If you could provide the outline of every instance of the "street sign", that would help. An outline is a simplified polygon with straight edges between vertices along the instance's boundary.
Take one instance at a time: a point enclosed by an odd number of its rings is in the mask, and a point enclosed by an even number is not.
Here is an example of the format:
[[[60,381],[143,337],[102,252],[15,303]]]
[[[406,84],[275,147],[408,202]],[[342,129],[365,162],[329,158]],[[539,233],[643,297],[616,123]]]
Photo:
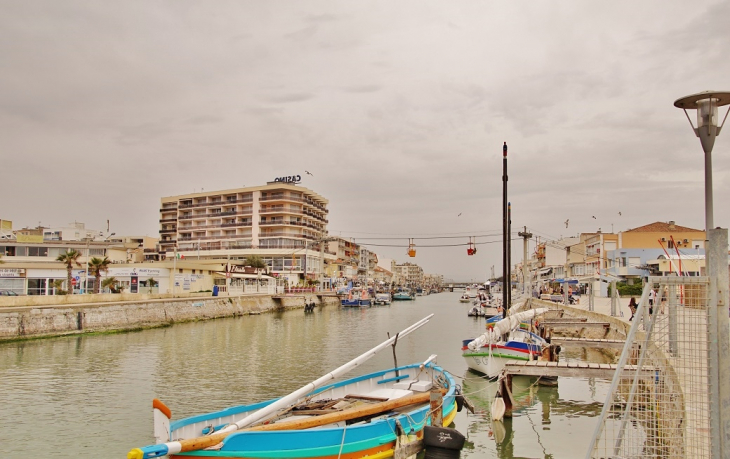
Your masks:
[[[77,278],[72,278],[71,283],[74,287],[76,285],[78,281],[77,282]]]
[[[80,276],[75,276],[74,279],[77,283],[78,282],[80,281]]]

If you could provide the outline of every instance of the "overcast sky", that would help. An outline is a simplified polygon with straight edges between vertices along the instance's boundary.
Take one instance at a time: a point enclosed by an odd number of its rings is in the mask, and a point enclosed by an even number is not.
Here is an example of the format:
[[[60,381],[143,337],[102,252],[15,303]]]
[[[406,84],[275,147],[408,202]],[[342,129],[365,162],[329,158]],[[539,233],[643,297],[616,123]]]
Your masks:
[[[501,274],[502,143],[509,144],[509,188],[514,232],[525,226],[538,237],[551,239],[599,230],[617,232],[661,220],[704,229],[703,152],[682,111],[672,106],[676,98],[706,90],[730,90],[730,2],[724,1],[395,1],[156,1],[0,0],[0,149],[2,169],[0,218],[14,221],[14,227],[85,222],[90,229],[106,229],[107,218],[114,233],[158,236],[160,197],[259,185],[283,175],[303,175],[302,185],[329,199],[329,233],[353,238],[383,256],[418,263],[427,271],[459,280],[484,280],[492,269]],[[718,138],[713,155],[716,226],[729,226],[730,132]],[[465,246],[425,247],[464,244],[477,235],[478,253],[468,258]],[[407,238],[416,238],[417,257],[406,256]],[[522,243],[514,242],[513,261],[521,259]],[[417,238],[459,236],[450,240]]]

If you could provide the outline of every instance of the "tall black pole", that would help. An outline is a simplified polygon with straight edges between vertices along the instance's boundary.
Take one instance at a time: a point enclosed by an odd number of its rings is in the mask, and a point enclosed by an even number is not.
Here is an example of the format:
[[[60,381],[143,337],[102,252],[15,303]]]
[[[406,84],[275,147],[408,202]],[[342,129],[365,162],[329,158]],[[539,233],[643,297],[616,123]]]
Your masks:
[[[504,142],[503,151],[503,174],[502,178],[503,182],[503,260],[503,277],[502,290],[503,317],[507,318],[507,310],[509,306],[508,297],[508,285],[507,281],[508,275],[508,214],[507,187],[508,178],[507,171],[507,154],[508,148],[506,142]]]
[[[507,261],[508,273],[507,282],[508,292],[507,299],[508,301],[505,310],[509,309],[511,304],[511,203],[508,202],[507,237],[508,244],[507,245]]]

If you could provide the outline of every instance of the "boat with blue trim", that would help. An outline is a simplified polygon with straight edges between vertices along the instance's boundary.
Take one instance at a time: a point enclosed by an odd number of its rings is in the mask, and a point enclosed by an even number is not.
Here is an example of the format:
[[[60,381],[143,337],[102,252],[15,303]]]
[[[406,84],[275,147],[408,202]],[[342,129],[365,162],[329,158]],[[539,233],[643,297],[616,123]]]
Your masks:
[[[462,340],[462,355],[470,369],[483,374],[490,378],[496,378],[504,368],[507,361],[522,361],[536,360],[542,355],[543,351],[549,344],[546,340],[531,332],[528,322],[534,317],[547,311],[547,308],[538,308],[515,313],[503,319],[500,315],[493,317],[487,321],[487,332],[474,339]]]
[[[367,289],[355,287],[349,290],[347,297],[341,300],[341,306],[346,307],[368,307],[372,305],[372,300],[369,295]]]
[[[338,382],[326,383],[335,379],[401,338],[428,322],[430,315],[341,367],[282,398],[235,407],[170,422],[171,412],[159,401],[153,401],[154,431],[158,444],[133,449],[128,454],[128,459],[149,459],[167,455],[171,458],[198,457],[267,459],[286,458],[311,459],[329,459],[384,458],[393,456],[396,447],[411,438],[422,438],[425,427],[438,420],[433,415],[440,415],[444,425],[449,426],[455,417],[460,396],[456,383],[450,374],[435,364],[435,354],[423,362],[379,371]],[[430,408],[434,402],[439,403],[435,409]]]

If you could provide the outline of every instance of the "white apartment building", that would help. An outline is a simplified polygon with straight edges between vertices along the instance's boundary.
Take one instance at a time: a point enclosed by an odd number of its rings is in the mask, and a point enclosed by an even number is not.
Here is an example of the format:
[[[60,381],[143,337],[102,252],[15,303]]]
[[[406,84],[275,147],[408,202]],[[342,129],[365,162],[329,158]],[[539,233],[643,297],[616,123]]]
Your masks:
[[[270,272],[287,279],[291,286],[306,278],[318,279],[322,265],[319,248],[319,240],[327,235],[328,200],[313,191],[289,182],[273,181],[266,185],[219,191],[203,192],[162,198],[160,212],[160,253],[169,258],[176,256],[202,260],[243,259],[252,255],[260,256],[268,264]],[[323,258],[334,259],[334,255],[325,250]]]

